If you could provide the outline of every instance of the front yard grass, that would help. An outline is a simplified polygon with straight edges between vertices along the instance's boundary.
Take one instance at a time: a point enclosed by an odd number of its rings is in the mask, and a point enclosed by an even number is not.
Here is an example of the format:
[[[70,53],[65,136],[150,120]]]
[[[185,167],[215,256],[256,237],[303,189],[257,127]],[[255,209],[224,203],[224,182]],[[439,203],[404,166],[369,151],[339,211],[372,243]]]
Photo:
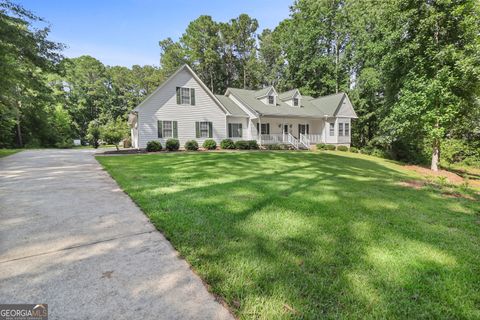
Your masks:
[[[96,157],[100,162],[209,285],[211,291],[223,298],[238,317],[248,319],[267,319],[290,318],[314,319],[325,318],[408,319],[419,318],[468,319],[480,318],[480,207],[478,198],[447,197],[438,189],[430,187],[411,188],[400,183],[419,177],[390,161],[366,156],[335,152],[237,152],[233,153],[177,153],[150,155]]]
[[[0,158],[8,156],[16,153],[22,150],[20,149],[0,149]]]

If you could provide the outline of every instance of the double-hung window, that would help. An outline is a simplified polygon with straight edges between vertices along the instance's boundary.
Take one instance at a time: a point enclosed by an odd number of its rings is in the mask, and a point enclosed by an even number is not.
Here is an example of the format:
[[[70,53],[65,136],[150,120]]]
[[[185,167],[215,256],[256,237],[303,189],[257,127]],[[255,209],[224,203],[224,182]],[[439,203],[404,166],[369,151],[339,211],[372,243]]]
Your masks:
[[[196,122],[195,124],[196,128],[196,137],[199,138],[212,138],[213,136],[213,126],[212,122],[204,121],[200,122]]]
[[[329,123],[329,134],[330,136],[334,136],[335,134],[334,130],[335,128],[335,123]]]
[[[261,124],[261,128],[260,127],[258,122],[257,124],[257,132],[259,132],[261,134],[270,134],[270,127],[269,123],[263,123]],[[261,130],[260,132],[260,128]]]
[[[241,138],[242,136],[242,124],[240,123],[229,123],[228,126],[228,130],[229,138]]]
[[[298,98],[294,98],[293,100],[293,104],[294,106],[298,106],[299,104],[299,99]]]
[[[349,123],[345,123],[344,126],[344,135],[348,137],[350,134],[350,125]]]
[[[195,92],[194,88],[181,87],[177,87],[176,90],[176,96],[177,104],[182,105],[195,105]]]
[[[268,103],[272,105],[274,105],[275,101],[275,100],[274,96],[270,96],[272,95],[268,96]]]
[[[158,131],[158,138],[177,138],[178,135],[177,130],[177,121],[165,121],[159,120],[157,121]]]
[[[343,125],[344,125],[343,123],[339,123],[338,126],[338,136],[343,136],[344,134]]]

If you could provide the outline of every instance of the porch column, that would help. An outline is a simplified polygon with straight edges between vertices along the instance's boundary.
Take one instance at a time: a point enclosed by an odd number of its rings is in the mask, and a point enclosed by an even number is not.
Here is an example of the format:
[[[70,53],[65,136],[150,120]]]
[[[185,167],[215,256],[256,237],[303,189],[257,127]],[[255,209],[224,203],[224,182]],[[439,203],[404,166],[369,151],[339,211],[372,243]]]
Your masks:
[[[262,144],[262,139],[261,130],[262,132],[261,127],[261,118],[259,114],[258,121],[258,131],[257,133],[259,137],[259,145],[261,148]]]

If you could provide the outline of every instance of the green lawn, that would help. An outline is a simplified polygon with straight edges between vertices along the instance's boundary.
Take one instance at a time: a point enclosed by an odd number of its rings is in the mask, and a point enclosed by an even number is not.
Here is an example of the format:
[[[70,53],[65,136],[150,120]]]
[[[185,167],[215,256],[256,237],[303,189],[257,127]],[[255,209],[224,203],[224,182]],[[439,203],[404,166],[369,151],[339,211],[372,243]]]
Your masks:
[[[96,157],[208,284],[211,291],[223,298],[239,318],[254,319],[301,318],[306,319],[331,318],[405,319],[420,318],[480,318],[480,206],[478,196],[473,200],[443,195],[439,189],[427,187],[418,190],[398,184],[416,177],[392,162],[367,156],[336,152],[240,152],[236,153],[178,153],[106,157]]]
[[[18,152],[22,150],[20,149],[0,149],[0,158],[5,157]]]

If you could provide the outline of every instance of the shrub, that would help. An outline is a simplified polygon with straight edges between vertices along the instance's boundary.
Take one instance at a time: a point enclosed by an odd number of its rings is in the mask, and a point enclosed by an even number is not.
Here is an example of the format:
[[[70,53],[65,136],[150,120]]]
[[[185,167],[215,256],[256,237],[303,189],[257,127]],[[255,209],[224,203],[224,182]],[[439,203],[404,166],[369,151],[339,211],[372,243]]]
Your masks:
[[[281,144],[279,145],[281,150],[290,150],[292,147],[290,145],[286,144]]]
[[[269,150],[282,150],[282,148],[280,144],[268,144],[267,146],[266,144],[266,149]]]
[[[381,158],[390,159],[390,157],[389,153],[383,150],[378,148],[374,148],[371,154],[373,156]]]
[[[104,125],[100,127],[100,136],[102,140],[109,144],[114,144],[117,150],[119,150],[119,144],[124,138],[128,137],[128,126],[126,122],[119,117],[115,120],[111,120]]]
[[[249,149],[254,150],[260,149],[259,148],[258,144],[256,140],[248,140],[247,142],[249,146]]]
[[[180,145],[179,140],[177,139],[171,139],[173,138],[166,140],[166,149],[170,151],[177,151],[179,149]]]
[[[160,151],[162,150],[162,146],[160,142],[158,141],[150,141],[147,143],[146,150],[149,152],[155,152]]]
[[[343,145],[339,146],[338,145],[337,150],[340,151],[344,152],[348,151],[348,147],[346,146],[341,146]]]
[[[358,153],[358,149],[355,147],[350,147],[349,151],[353,153]]]
[[[249,145],[248,141],[243,140],[239,140],[235,142],[235,145],[236,149],[244,150],[248,150],[250,146]]]
[[[199,148],[197,141],[193,140],[192,140],[185,142],[185,149],[189,151],[194,151],[198,150],[198,146]]]
[[[361,153],[363,154],[370,155],[372,154],[373,150],[371,147],[365,147],[361,149]]]
[[[65,140],[55,143],[55,147],[57,148],[66,149],[74,147],[73,139],[65,139]]]
[[[316,145],[317,150],[325,150],[327,145],[324,143],[320,143]]]
[[[100,134],[100,125],[97,120],[92,120],[88,125],[86,138],[90,145],[94,147],[95,149],[99,147]]]
[[[235,149],[235,144],[233,140],[229,139],[225,139],[221,141],[220,145],[222,149]]]
[[[208,139],[206,140],[205,140],[203,144],[203,148],[209,150],[215,150],[217,146],[216,142],[214,141],[216,140]]]
[[[327,145],[326,146],[326,150],[330,150],[331,151],[336,150],[336,146],[334,145],[329,144]]]

